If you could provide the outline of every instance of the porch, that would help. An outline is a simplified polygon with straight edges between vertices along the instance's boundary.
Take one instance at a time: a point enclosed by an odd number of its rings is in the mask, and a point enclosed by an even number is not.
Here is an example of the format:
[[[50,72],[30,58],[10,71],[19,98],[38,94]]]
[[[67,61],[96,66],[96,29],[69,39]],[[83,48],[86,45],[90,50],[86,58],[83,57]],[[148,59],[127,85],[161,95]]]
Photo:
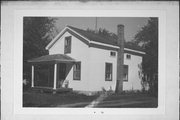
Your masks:
[[[32,59],[28,61],[32,66],[31,86],[34,89],[52,92],[67,91],[71,91],[72,89],[68,87],[69,83],[69,80],[66,79],[67,76],[70,71],[75,63],[77,62],[76,60],[66,55],[62,54],[56,54],[52,55],[47,55]]]

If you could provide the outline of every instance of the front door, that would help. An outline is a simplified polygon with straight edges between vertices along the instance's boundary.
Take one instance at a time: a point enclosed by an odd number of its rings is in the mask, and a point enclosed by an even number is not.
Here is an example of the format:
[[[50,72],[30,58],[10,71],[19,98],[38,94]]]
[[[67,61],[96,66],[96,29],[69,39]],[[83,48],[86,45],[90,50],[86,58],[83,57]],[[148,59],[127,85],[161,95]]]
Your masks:
[[[62,63],[58,64],[58,77],[57,75],[58,81],[57,79],[58,83],[57,81],[58,84],[57,87],[61,87],[64,80],[65,80],[66,76],[66,64],[65,63]]]

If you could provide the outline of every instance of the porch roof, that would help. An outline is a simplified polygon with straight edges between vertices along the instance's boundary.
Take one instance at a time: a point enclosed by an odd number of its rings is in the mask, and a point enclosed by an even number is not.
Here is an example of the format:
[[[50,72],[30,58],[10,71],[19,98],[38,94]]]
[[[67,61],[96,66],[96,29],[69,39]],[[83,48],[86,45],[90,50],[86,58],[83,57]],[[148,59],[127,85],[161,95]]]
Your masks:
[[[70,56],[63,54],[55,54],[51,55],[46,55],[36,58],[35,58],[28,60],[28,62],[33,63],[50,63],[48,62],[53,63],[66,63],[77,62],[75,59],[70,57]]]

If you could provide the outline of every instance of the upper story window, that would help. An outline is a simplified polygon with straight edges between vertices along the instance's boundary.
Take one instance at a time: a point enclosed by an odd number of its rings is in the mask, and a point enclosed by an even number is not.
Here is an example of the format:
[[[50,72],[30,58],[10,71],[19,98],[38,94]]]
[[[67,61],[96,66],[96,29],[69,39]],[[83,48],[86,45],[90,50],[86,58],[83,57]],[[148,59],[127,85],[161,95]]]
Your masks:
[[[106,64],[105,69],[105,81],[112,81],[112,63],[106,63],[105,66]]]
[[[71,53],[71,38],[73,37],[69,36],[67,37],[65,37],[64,50],[64,54]]]
[[[115,57],[116,56],[116,52],[111,51],[110,53],[110,57],[111,56]]]
[[[131,55],[129,54],[127,54],[126,57],[126,59],[131,59]]]

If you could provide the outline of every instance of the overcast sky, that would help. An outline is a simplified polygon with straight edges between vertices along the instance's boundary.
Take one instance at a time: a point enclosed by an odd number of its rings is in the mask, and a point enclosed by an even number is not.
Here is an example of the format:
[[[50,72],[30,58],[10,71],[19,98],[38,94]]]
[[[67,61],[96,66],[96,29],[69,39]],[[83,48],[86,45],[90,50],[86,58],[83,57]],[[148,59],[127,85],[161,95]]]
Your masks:
[[[142,28],[140,27],[142,27],[147,24],[148,18],[136,17],[98,17],[97,20],[97,28],[104,28],[113,33],[117,34],[117,25],[120,24],[124,24],[125,28],[125,37],[126,41],[129,41],[133,39],[135,34]],[[94,29],[95,29],[96,18],[94,17],[60,17],[62,18],[58,18],[56,25],[59,30],[62,30],[66,25],[70,25],[78,28],[86,30],[87,28]]]

